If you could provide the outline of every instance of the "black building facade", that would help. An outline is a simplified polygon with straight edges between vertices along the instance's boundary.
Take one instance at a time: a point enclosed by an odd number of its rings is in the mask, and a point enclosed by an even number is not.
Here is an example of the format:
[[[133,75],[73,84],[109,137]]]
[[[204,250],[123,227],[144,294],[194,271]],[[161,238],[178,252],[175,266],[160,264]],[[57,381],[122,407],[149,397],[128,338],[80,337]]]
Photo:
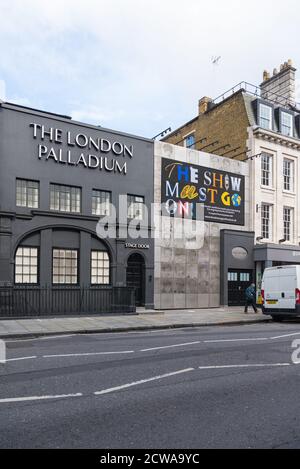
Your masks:
[[[129,291],[135,291],[135,304],[153,309],[153,287],[154,252],[150,216],[148,221],[147,212],[153,199],[153,141],[73,121],[68,117],[39,111],[8,103],[0,103],[0,288],[6,289],[6,297],[2,298],[2,316],[16,310],[16,303],[21,301],[28,314],[71,312],[114,312],[113,303],[130,305]],[[142,238],[132,239],[127,232],[129,224],[134,225]],[[18,298],[11,296],[13,290],[18,292]],[[122,296],[127,295],[126,301],[122,300]],[[106,221],[99,226],[99,220]]]

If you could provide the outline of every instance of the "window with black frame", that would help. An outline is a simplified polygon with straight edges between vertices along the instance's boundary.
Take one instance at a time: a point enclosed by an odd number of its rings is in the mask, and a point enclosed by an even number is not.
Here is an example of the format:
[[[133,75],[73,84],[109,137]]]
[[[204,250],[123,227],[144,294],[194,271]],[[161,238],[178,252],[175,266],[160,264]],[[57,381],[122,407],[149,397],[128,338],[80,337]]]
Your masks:
[[[53,253],[52,282],[56,285],[74,285],[78,284],[78,250],[66,249],[54,248]]]
[[[58,211],[68,213],[81,213],[81,188],[77,187],[55,184],[50,184],[50,210]]]
[[[21,179],[17,178],[16,181],[16,207],[39,208],[39,182],[30,180]]]
[[[144,197],[142,196],[132,195],[128,195],[127,198],[128,209],[127,212],[127,218],[130,219],[143,220],[143,216],[144,210],[143,211],[144,203]]]
[[[38,253],[39,251],[37,247],[18,247],[15,258],[15,284],[38,284]]]
[[[91,253],[91,285],[109,285],[110,281],[110,262],[108,253],[104,251],[92,250]]]
[[[102,216],[110,216],[111,193],[110,191],[98,190],[93,190],[92,193],[92,213],[93,215]]]

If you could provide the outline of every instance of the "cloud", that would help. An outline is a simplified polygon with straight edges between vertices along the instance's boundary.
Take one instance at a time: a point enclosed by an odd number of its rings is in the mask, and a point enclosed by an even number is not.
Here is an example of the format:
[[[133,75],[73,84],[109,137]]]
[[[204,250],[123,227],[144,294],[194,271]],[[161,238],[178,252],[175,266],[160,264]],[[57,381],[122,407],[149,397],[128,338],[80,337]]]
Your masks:
[[[7,82],[7,93],[11,96],[26,96],[32,106],[72,115],[77,119],[106,124],[117,129],[150,136],[170,125],[174,127],[197,114],[197,100],[204,95],[215,97],[241,81],[260,82],[264,68],[271,69],[290,57],[298,60],[298,47],[291,37],[297,37],[300,6],[296,0],[286,0],[283,13],[271,0],[252,0],[246,15],[241,0],[203,2],[196,0],[152,0],[53,0],[47,3],[36,0],[1,0],[0,5],[0,16],[6,20],[1,23],[0,38],[0,78]],[[211,56],[223,56],[218,66],[212,65]]]
[[[96,107],[93,107],[88,109],[73,110],[71,113],[72,119],[79,121],[84,121],[88,123],[95,124],[112,121],[116,119],[122,118],[125,114],[123,110],[117,110],[113,111],[108,109],[109,110],[102,110]]]
[[[5,101],[6,99],[6,85],[4,80],[0,80],[0,100],[1,100]]]

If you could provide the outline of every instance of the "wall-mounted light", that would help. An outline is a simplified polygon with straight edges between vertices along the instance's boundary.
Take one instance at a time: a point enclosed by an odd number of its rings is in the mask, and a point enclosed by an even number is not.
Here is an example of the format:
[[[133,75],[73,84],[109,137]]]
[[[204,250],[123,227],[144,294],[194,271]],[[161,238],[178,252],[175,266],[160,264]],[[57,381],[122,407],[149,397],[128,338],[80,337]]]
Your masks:
[[[279,242],[279,244],[282,244],[286,242],[286,239],[280,239]]]
[[[263,240],[265,238],[261,236],[260,236],[256,238],[256,241],[259,242]]]
[[[171,127],[168,128],[154,136],[152,139],[152,140],[156,140],[158,137],[162,138],[166,135],[171,132],[172,128],[171,130]]]

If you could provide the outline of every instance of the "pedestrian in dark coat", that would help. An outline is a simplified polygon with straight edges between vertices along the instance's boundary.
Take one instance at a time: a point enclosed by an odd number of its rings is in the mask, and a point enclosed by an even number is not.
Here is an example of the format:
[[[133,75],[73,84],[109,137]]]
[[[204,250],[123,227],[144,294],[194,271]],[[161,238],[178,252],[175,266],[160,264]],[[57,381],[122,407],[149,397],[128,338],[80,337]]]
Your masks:
[[[256,295],[255,284],[253,283],[246,289],[245,294],[245,314],[247,314],[248,310],[248,306],[252,306],[256,314],[258,311],[256,305]]]

